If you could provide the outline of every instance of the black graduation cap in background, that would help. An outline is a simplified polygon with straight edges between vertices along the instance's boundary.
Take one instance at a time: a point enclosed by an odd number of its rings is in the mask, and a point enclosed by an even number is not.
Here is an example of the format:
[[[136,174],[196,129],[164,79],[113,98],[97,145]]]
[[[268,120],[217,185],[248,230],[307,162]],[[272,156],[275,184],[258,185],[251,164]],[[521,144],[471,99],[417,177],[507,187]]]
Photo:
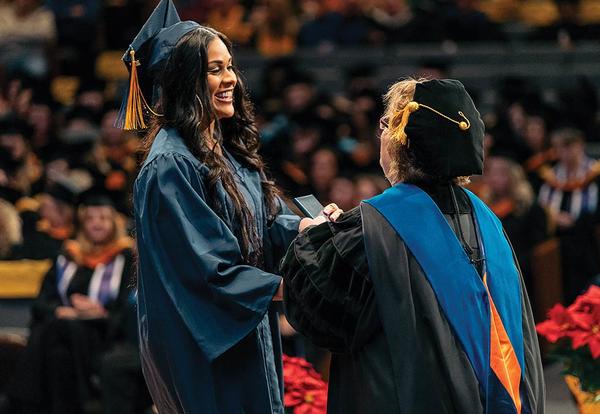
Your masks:
[[[79,192],[79,189],[66,180],[58,180],[50,184],[45,187],[43,193],[47,194],[56,199],[66,204],[73,206],[76,204]]]
[[[173,48],[180,39],[186,34],[201,26],[197,23],[192,21],[181,21],[172,0],[161,0],[140,31],[136,36],[122,58],[130,74],[129,88],[123,102],[116,126],[126,130],[141,129],[146,128],[144,117],[147,111],[153,112],[151,106],[156,102],[158,93],[155,89],[156,82]]]
[[[95,206],[104,206],[115,207],[116,204],[110,192],[102,187],[98,186],[93,186],[87,190],[80,193],[77,199],[77,205],[86,207]]]
[[[413,99],[399,115],[404,117],[404,128],[410,149],[426,172],[435,176],[446,177],[468,176],[482,174],[483,170],[483,156],[484,124],[474,103],[461,82],[451,79],[432,80],[417,84]]]

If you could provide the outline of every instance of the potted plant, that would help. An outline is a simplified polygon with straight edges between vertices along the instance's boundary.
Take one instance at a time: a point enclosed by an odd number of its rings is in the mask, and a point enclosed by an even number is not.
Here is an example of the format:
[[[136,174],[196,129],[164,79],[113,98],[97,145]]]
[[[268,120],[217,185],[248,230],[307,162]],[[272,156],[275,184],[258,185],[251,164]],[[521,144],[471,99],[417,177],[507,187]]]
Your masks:
[[[555,345],[548,355],[550,359],[563,363],[565,379],[579,406],[580,413],[600,413],[600,287],[592,285],[585,293],[577,297],[574,303],[567,307],[557,304],[548,311],[548,319],[538,324],[536,328],[538,333]]]
[[[286,412],[292,414],[326,414],[327,408],[327,384],[309,362],[302,358],[294,357],[283,355],[284,397],[284,404],[286,408]]]

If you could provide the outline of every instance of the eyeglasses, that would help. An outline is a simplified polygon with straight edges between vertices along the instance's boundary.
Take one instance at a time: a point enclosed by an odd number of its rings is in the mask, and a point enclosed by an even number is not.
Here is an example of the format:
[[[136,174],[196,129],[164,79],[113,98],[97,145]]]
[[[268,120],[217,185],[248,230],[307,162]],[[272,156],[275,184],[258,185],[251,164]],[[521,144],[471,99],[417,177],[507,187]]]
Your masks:
[[[385,116],[380,118],[379,125],[380,129],[383,130],[389,128],[389,116]]]

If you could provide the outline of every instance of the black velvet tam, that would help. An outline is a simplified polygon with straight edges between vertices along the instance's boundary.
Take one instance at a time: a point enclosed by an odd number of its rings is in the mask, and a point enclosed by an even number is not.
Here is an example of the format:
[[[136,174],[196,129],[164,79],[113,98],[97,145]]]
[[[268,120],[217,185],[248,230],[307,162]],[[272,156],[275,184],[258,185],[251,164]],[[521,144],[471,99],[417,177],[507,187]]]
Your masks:
[[[450,79],[444,80],[432,80],[417,84],[413,100],[419,104],[419,108],[411,114],[405,129],[409,142],[410,148],[425,171],[433,176],[450,177],[465,176],[483,174],[483,154],[484,124],[476,107],[461,82]],[[461,129],[460,122],[466,122]],[[452,119],[454,123],[440,114]],[[458,113],[462,112],[463,116]]]

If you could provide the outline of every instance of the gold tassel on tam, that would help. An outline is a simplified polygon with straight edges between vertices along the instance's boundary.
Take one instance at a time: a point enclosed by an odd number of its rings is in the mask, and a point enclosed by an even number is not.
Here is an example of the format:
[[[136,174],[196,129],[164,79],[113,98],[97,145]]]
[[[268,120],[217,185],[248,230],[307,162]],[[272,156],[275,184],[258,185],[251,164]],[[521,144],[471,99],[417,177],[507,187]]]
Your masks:
[[[131,59],[131,65],[129,86],[127,93],[127,97],[120,110],[116,126],[125,130],[137,130],[146,129],[147,125],[144,119],[147,111],[156,116],[162,116],[154,111],[147,102],[140,88],[137,68],[141,63],[135,59],[135,52],[133,49],[129,52]]]
[[[392,120],[391,125],[396,125],[396,121],[399,116],[401,119],[397,126],[393,127],[392,137],[397,140],[403,145],[407,145],[407,136],[405,132],[405,128],[407,124],[409,119],[409,115],[419,109],[419,105],[417,102],[411,101],[403,108],[403,110],[396,114]]]
[[[408,139],[405,130],[406,126],[407,126],[410,114],[418,110],[422,107],[427,109],[451,122],[455,123],[463,132],[469,129],[471,125],[469,120],[462,111],[458,111],[458,115],[464,119],[464,121],[458,121],[453,119],[431,107],[414,101],[409,101],[402,110],[395,114],[390,124],[393,125],[398,125],[393,127],[392,138],[398,140],[403,145],[407,145]],[[400,123],[396,120],[400,117]]]
[[[125,112],[125,118],[123,128],[125,130],[130,130],[145,129],[147,126],[144,120],[144,104],[147,104],[139,86],[137,71],[137,67],[140,63],[135,60],[135,50],[130,50],[131,62],[131,66],[130,81],[126,107]]]

